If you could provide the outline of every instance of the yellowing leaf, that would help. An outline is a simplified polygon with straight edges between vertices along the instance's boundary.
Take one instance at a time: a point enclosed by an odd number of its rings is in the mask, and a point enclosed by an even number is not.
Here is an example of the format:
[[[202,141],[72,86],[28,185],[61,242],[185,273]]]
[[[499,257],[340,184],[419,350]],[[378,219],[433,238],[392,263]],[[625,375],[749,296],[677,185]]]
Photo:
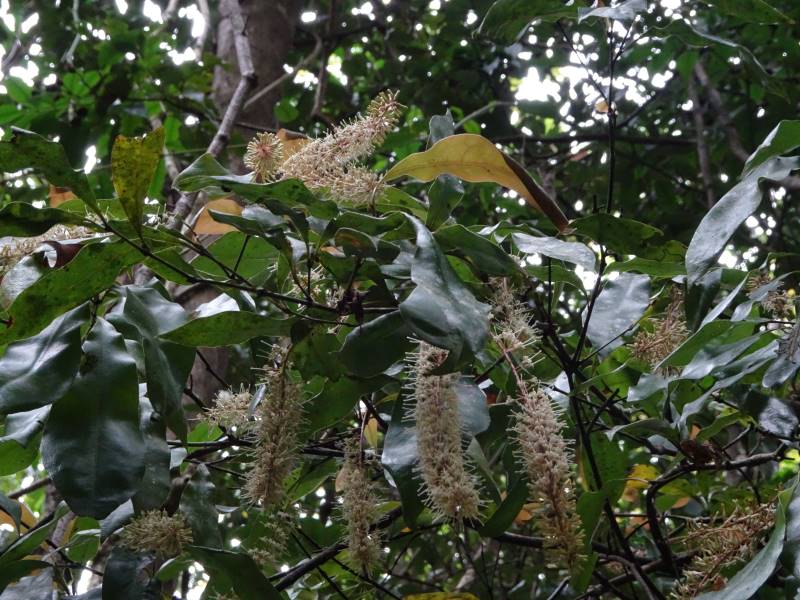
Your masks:
[[[648,481],[652,480],[658,477],[658,471],[653,465],[645,464],[638,464],[633,466],[626,482],[626,490],[631,489],[644,489],[648,487]]]
[[[54,208],[65,202],[76,198],[77,196],[68,188],[50,185],[49,192],[49,205]]]
[[[560,231],[564,231],[568,225],[567,219],[555,202],[532,178],[519,163],[495,147],[491,141],[479,135],[473,134],[460,134],[447,137],[434,144],[429,150],[406,157],[389,170],[384,179],[388,181],[405,176],[413,177],[422,181],[430,181],[443,174],[449,174],[469,182],[493,182],[517,192],[532,206],[543,212],[556,226]]]
[[[283,159],[286,160],[311,141],[308,137],[298,133],[288,131],[282,128],[277,132],[276,137],[283,143]]]
[[[345,469],[341,468],[338,472],[335,481],[335,491],[338,493],[342,492],[345,488],[345,482],[344,484],[345,476]]]
[[[378,424],[377,420],[373,417],[368,420],[364,428],[363,434],[365,439],[369,445],[373,448],[377,448],[378,444]]]
[[[129,138],[121,135],[116,138],[111,155],[112,179],[116,193],[129,220],[136,229],[140,232],[144,210],[144,200],[161,158],[165,134],[163,128],[158,128],[146,136]]]
[[[215,221],[207,211],[212,210],[216,212],[234,215],[241,215],[243,208],[234,200],[230,198],[222,198],[213,200],[207,203],[200,212],[194,226],[195,233],[202,235],[220,235],[237,230],[234,226],[228,224]]]

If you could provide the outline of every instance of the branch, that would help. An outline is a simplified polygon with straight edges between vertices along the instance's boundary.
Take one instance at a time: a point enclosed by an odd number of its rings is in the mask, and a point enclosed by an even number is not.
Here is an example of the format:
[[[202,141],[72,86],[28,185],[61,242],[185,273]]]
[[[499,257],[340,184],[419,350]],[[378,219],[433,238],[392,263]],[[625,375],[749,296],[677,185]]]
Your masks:
[[[705,136],[704,117],[694,79],[690,77],[688,85],[688,89],[689,97],[692,103],[692,112],[696,134],[696,142],[698,159],[704,190],[706,197],[707,206],[710,210],[715,204],[715,199],[713,191],[713,179],[711,173],[710,160],[708,147]]]
[[[235,37],[235,46],[240,75],[240,79],[223,117],[222,121],[214,137],[208,147],[207,152],[216,158],[220,156],[228,143],[234,125],[245,104],[246,99],[256,82],[256,76],[252,61],[251,51],[239,2],[233,2],[230,16]],[[193,210],[198,194],[181,195],[169,220],[167,227],[173,230],[179,229],[182,223]]]
[[[733,124],[731,115],[727,110],[723,102],[721,95],[711,81],[701,62],[698,61],[694,67],[694,75],[707,92],[708,98],[718,117],[718,119],[726,134],[731,151],[742,163],[747,161],[749,154],[744,147],[738,132]]]

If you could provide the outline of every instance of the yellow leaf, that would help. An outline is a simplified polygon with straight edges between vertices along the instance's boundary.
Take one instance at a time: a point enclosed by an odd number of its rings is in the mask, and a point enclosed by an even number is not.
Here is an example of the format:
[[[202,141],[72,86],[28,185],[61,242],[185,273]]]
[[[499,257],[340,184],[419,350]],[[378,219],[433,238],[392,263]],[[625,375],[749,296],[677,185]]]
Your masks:
[[[283,148],[283,157],[284,161],[294,154],[311,141],[308,137],[298,133],[288,131],[282,128],[277,132],[276,137],[282,142]]]
[[[449,174],[469,182],[493,182],[517,192],[532,206],[543,212],[556,226],[562,232],[568,227],[568,220],[555,202],[532,178],[518,162],[496,148],[490,140],[475,134],[459,134],[444,138],[436,143],[428,150],[408,156],[392,167],[384,177],[387,181],[406,176],[413,177],[422,181],[430,181],[443,174]]]
[[[52,207],[57,207],[61,204],[77,197],[72,191],[67,188],[50,185],[49,192],[49,205]]]
[[[654,466],[646,464],[638,464],[633,466],[626,482],[626,491],[630,489],[644,489],[648,487],[648,481],[652,480],[658,477],[658,471]]]
[[[208,212],[210,210],[217,212],[240,216],[243,209],[237,202],[230,198],[222,198],[208,202],[201,211],[195,223],[194,230],[197,234],[206,235],[221,235],[233,231],[237,229],[231,225],[215,221]]]
[[[341,468],[337,474],[335,481],[335,491],[338,493],[342,492],[345,488],[345,482],[344,484],[345,474],[345,469]]]
[[[377,448],[378,444],[378,424],[377,420],[373,417],[368,420],[364,428],[363,434],[365,439],[369,445],[373,448]]]

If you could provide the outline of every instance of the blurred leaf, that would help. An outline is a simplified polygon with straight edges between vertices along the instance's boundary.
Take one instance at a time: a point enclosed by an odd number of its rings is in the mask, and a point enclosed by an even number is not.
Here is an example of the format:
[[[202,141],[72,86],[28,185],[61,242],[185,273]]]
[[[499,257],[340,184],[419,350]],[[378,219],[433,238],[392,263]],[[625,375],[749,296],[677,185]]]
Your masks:
[[[12,202],[0,207],[0,237],[10,236],[15,237],[29,237],[41,235],[57,224],[74,225],[79,225],[87,223],[85,219],[76,214],[54,208],[36,208],[30,204],[22,202]]]
[[[211,480],[208,468],[200,463],[195,473],[181,496],[180,510],[186,517],[187,522],[192,531],[192,540],[194,544],[206,546],[212,548],[223,548],[223,542],[218,523],[218,513],[214,505],[215,487]]]
[[[224,550],[192,545],[189,549],[190,554],[203,565],[212,577],[212,585],[218,589],[233,590],[240,600],[282,600],[283,596],[272,586],[253,560],[248,554],[230,552]]]
[[[763,0],[700,0],[705,4],[709,5],[721,13],[732,16],[750,23],[795,23],[792,19]]]
[[[10,173],[30,168],[42,173],[50,184],[71,189],[75,194],[96,211],[98,207],[94,194],[83,170],[73,170],[68,160],[62,145],[48,140],[38,134],[13,127],[12,138],[8,141],[0,141],[0,171]]]
[[[622,21],[632,21],[637,15],[637,14],[647,10],[647,0],[627,0],[612,6],[605,6],[601,3],[598,7],[592,8],[578,8],[578,23],[590,18],[600,18],[617,20]]]
[[[555,22],[562,18],[573,18],[577,16],[577,10],[575,5],[568,5],[562,0],[497,0],[490,8],[486,14],[479,28],[480,33],[505,44],[511,44],[519,39],[533,20],[538,19],[547,22]]]
[[[748,159],[741,175],[744,176],[770,158],[790,152],[799,147],[800,147],[800,120],[783,120],[774,128]],[[757,0],[746,0],[749,1],[759,1]]]
[[[102,600],[156,600],[160,598],[157,581],[151,577],[149,566],[155,561],[152,556],[139,554],[129,551],[123,546],[118,545],[113,548],[107,562],[104,572],[102,587]]]

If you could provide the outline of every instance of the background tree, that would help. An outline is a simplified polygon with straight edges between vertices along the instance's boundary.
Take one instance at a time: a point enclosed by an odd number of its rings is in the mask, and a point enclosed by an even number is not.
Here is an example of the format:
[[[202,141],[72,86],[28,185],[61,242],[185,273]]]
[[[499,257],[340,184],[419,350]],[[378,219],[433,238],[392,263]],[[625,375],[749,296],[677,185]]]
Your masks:
[[[259,598],[402,597],[443,592],[487,598],[792,598],[798,591],[796,380],[798,335],[795,308],[798,168],[799,10],[791,0],[633,0],[597,7],[557,0],[438,1],[89,1],[2,3],[0,257],[0,414],[1,598]]]

